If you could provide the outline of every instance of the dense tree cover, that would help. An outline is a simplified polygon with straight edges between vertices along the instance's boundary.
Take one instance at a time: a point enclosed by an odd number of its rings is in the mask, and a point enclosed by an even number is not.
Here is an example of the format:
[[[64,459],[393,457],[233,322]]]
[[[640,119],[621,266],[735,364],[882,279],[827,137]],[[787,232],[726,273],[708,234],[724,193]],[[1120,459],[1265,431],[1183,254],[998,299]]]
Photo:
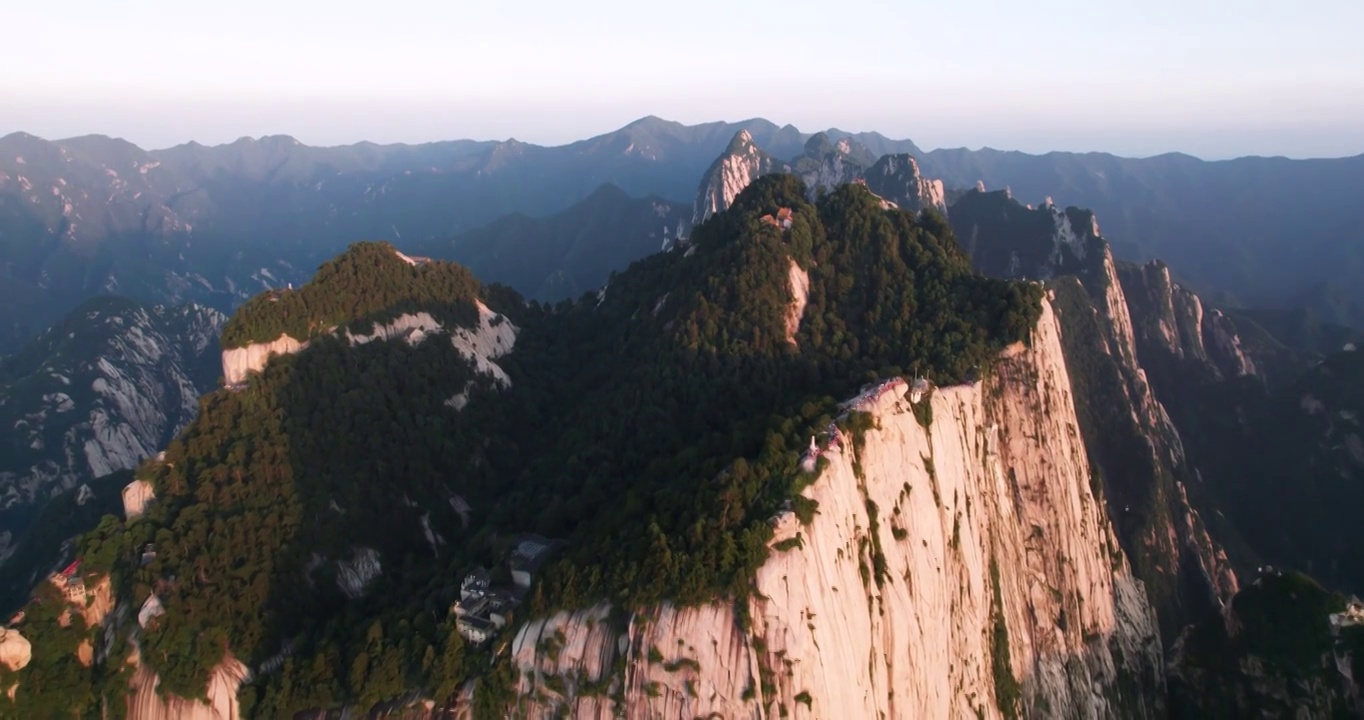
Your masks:
[[[570,556],[547,572],[546,596],[573,603],[603,594],[631,605],[665,598],[704,601],[720,590],[739,592],[766,555],[767,521],[799,485],[794,463],[809,429],[834,410],[830,397],[847,397],[871,379],[916,370],[942,383],[958,382],[989,363],[1004,343],[1024,338],[1037,319],[1040,288],[977,277],[940,218],[885,211],[866,189],[848,185],[811,206],[798,179],[771,175],[749,187],[731,209],[696,230],[688,257],[657,256],[637,264],[610,284],[601,305],[580,304],[550,328],[550,349],[566,353],[551,369],[571,365],[570,357],[593,357],[593,366],[554,383],[565,396],[565,417],[542,442],[558,446],[527,470],[524,501],[509,506],[547,508],[538,517],[550,534],[571,533]],[[809,300],[794,346],[785,339],[791,261],[810,272]],[[785,232],[759,220],[783,206],[793,209],[793,226]]]
[[[437,337],[412,348],[400,342],[350,346],[328,337],[304,353],[275,361],[242,392],[220,392],[205,398],[199,419],[167,449],[165,463],[147,463],[140,472],[156,486],[159,498],[145,517],[129,525],[124,553],[154,541],[157,560],[128,574],[138,603],[154,588],[168,610],[143,640],[143,655],[158,668],[165,690],[187,696],[201,695],[207,670],[221,660],[226,649],[253,666],[279,653],[291,640],[298,646],[275,682],[259,682],[263,716],[343,701],[373,701],[398,694],[410,684],[436,687],[445,655],[459,652],[445,615],[452,588],[457,587],[455,549],[464,532],[449,502],[464,473],[472,472],[473,432],[445,402],[475,378],[468,362]],[[337,584],[338,562],[350,561],[357,547],[378,550],[385,570],[361,603],[347,603]],[[450,545],[429,544],[423,522]]]
[[[142,639],[143,658],[160,672],[165,692],[201,695],[208,670],[228,651],[254,667],[291,647],[282,667],[255,680],[245,693],[253,715],[275,717],[312,707],[367,706],[416,686],[443,699],[467,676],[483,676],[491,665],[486,653],[462,647],[447,612],[463,571],[475,562],[495,565],[513,533],[531,531],[568,540],[567,550],[541,572],[528,612],[604,599],[634,607],[667,598],[689,604],[744,592],[772,537],[769,522],[809,480],[795,469],[803,441],[837,412],[834,401],[883,376],[915,372],[949,384],[985,370],[1005,344],[1026,339],[1040,312],[1040,287],[977,277],[940,217],[884,210],[867,190],[850,185],[811,205],[798,179],[773,175],[754,184],[726,211],[696,230],[687,250],[646,258],[612,279],[605,292],[553,307],[524,303],[508,290],[454,284],[458,272],[413,270],[381,245],[357,245],[314,282],[295,293],[295,304],[254,302],[232,322],[239,338],[267,338],[281,331],[269,309],[339,324],[388,312],[374,297],[403,305],[481,297],[521,327],[514,353],[498,360],[514,382],[499,392],[438,336],[413,347],[394,341],[350,347],[339,337],[317,337],[306,352],[275,359],[243,389],[206,396],[199,417],[168,449],[164,460],[140,468],[160,497],[143,518],[124,525],[111,518],[85,542],[92,561],[112,568],[123,592],[139,603],[154,590],[167,608]],[[349,560],[358,547],[378,550],[384,569],[361,599],[348,600],[337,587],[338,562]],[[808,304],[792,341],[786,336],[792,262],[810,274]],[[793,227],[785,231],[759,219],[783,206],[794,211]],[[341,300],[341,288],[368,288],[370,269],[386,289]],[[472,381],[471,402],[461,411],[444,403]],[[455,493],[475,508],[467,528],[453,509]],[[143,566],[135,559],[148,541],[156,543],[157,559]]]
[[[124,717],[126,706],[124,700],[130,667],[122,663],[82,663],[79,651],[84,642],[89,661],[107,649],[102,646],[105,640],[98,626],[88,627],[84,619],[53,584],[44,581],[35,590],[35,597],[25,608],[26,616],[18,629],[32,645],[32,658],[27,666],[17,672],[0,665],[0,687],[8,688],[16,684],[13,699],[0,693],[0,718],[30,719],[65,718],[105,718],[112,720]],[[114,640],[125,655],[129,649],[124,639],[120,637]],[[94,582],[98,576],[93,574],[87,581]]]
[[[1171,684],[1172,716],[1179,718],[1281,716],[1306,713],[1314,717],[1351,717],[1354,703],[1349,681],[1338,672],[1334,655],[1344,655],[1364,651],[1364,627],[1344,627],[1337,633],[1332,630],[1329,615],[1345,610],[1345,598],[1327,590],[1310,577],[1299,572],[1267,572],[1236,594],[1226,610],[1213,612],[1189,629],[1175,655]]]
[[[366,330],[368,325],[409,311],[424,310],[439,319],[468,327],[478,319],[473,304],[480,284],[465,267],[446,262],[429,262],[414,266],[400,258],[393,246],[386,242],[355,243],[344,253],[322,265],[311,282],[297,290],[272,291],[257,296],[243,305],[223,329],[221,344],[224,348],[241,347],[256,342],[270,342],[284,334],[301,341],[328,331],[333,327],[353,324],[359,330]]]

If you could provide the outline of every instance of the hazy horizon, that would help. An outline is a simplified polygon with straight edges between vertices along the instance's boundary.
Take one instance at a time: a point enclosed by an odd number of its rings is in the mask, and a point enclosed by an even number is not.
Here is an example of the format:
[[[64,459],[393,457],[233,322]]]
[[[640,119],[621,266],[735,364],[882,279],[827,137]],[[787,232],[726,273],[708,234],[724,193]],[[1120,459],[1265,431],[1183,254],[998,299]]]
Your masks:
[[[399,0],[379,9],[350,0],[329,3],[247,0],[227,8],[154,0],[127,9],[92,0],[72,0],[64,5],[28,4],[11,9],[12,27],[21,28],[0,50],[0,135],[21,131],[52,139],[91,134],[121,137],[149,150],[194,141],[213,146],[245,136],[288,134],[309,145],[508,139],[553,146],[601,135],[650,114],[688,124],[759,117],[811,132],[832,127],[910,139],[925,149],[987,147],[1036,153],[1097,151],[1139,157],[1178,151],[1210,160],[1242,156],[1339,157],[1364,154],[1364,50],[1350,36],[1364,21],[1364,4],[1327,0],[1291,4],[1251,0],[1231,14],[1209,2],[1158,0],[1135,7],[1096,7],[1092,1],[1044,0],[1022,7],[998,0],[905,10],[886,0],[850,0],[832,14],[820,3],[756,0],[739,9],[718,0],[699,0],[667,15],[618,0],[569,5],[533,3],[510,8]]]

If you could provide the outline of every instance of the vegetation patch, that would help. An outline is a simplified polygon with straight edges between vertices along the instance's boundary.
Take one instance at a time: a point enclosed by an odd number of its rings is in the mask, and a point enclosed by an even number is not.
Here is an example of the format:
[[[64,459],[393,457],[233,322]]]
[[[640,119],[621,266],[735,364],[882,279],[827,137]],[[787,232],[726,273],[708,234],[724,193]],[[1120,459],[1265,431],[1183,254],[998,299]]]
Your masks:
[[[803,547],[803,536],[798,532],[795,536],[778,542],[773,545],[774,551],[783,552]]]
[[[361,243],[322,267],[308,286],[248,301],[223,331],[225,348],[288,336],[311,341],[306,352],[276,358],[242,390],[208,394],[195,421],[166,448],[166,463],[145,463],[137,473],[155,486],[159,500],[134,524],[110,516],[80,544],[86,561],[108,570],[122,599],[157,589],[167,613],[140,640],[167,693],[198,696],[225,649],[254,666],[291,643],[293,655],[283,668],[244,687],[241,700],[256,716],[273,717],[400,697],[415,686],[445,695],[476,677],[474,716],[501,718],[512,700],[518,672],[488,647],[465,647],[449,611],[465,572],[479,564],[504,574],[507,543],[524,531],[567,541],[562,552],[538,573],[522,612],[531,617],[604,600],[627,609],[669,600],[685,606],[728,596],[744,607],[753,575],[770,554],[771,520],[788,503],[802,523],[812,522],[817,504],[797,494],[812,480],[797,464],[810,436],[825,430],[837,404],[869,382],[918,369],[938,385],[960,382],[1030,332],[1040,313],[1041,288],[980,277],[940,217],[885,210],[863,187],[845,186],[810,205],[797,178],[773,175],[755,182],[725,211],[693,231],[691,257],[665,252],[640,261],[612,278],[609,293],[552,306],[526,302],[503,287],[479,285],[466,270],[446,263],[407,264],[385,243]],[[406,312],[427,311],[448,326],[474,324],[476,297],[520,327],[515,351],[497,360],[515,383],[499,391],[447,342],[376,342],[354,347],[328,334],[332,326],[362,330]],[[790,259],[810,269],[809,298],[796,347],[785,339]],[[381,565],[359,599],[348,598],[335,581],[360,548],[374,550]],[[764,230],[761,215],[792,207],[797,222],[785,234]],[[99,698],[103,680],[73,678],[69,698]],[[451,506],[454,495],[480,509],[467,527]],[[856,414],[848,419],[855,442],[875,421]],[[466,391],[470,402],[458,412],[444,401]],[[658,287],[670,287],[670,301],[655,315]],[[139,559],[150,542],[158,555],[144,566]]]
[[[1019,717],[1019,703],[1021,699],[1021,690],[1012,670],[1008,629],[1003,612],[998,565],[992,554],[990,562],[990,576],[992,597],[991,644],[991,661],[997,705],[1004,717],[1013,719]]]

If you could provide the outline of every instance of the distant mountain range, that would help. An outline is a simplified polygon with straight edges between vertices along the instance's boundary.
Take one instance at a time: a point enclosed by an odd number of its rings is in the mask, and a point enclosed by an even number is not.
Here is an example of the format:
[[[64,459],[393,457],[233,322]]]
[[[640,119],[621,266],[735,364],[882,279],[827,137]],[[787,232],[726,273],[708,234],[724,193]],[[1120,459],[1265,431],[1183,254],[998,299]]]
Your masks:
[[[911,154],[924,178],[942,180],[948,189],[1009,187],[1024,202],[1039,204],[1047,197],[1097,211],[1120,257],[1138,260],[1160,255],[1206,295],[1254,305],[1307,305],[1325,321],[1364,324],[1364,289],[1352,282],[1364,265],[1364,207],[1352,195],[1364,178],[1364,156],[1335,160],[1247,159],[1210,163],[1180,154],[1130,160],[1103,154],[1052,153],[1041,156],[991,150],[922,150],[910,141],[832,130],[816,135],[760,119],[689,126],[648,116],[611,133],[559,147],[461,140],[415,145],[308,147],[289,137],[246,138],[213,148],[192,143],[154,152],[99,135],[50,142],[21,132],[0,138],[0,353],[10,352],[91,295],[114,292],[157,303],[201,302],[226,311],[263,288],[303,282],[320,262],[357,239],[389,239],[403,247],[444,247],[479,270],[479,241],[458,237],[512,215],[525,216],[481,231],[483,239],[518,234],[525,259],[539,250],[535,232],[520,234],[515,223],[565,213],[599,229],[578,237],[573,258],[593,256],[586,266],[621,268],[634,258],[615,255],[624,247],[645,247],[666,223],[638,230],[605,222],[611,212],[593,193],[608,183],[631,197],[694,204],[699,181],[740,131],[773,158],[796,158],[795,171],[810,183],[823,156],[836,155],[842,139],[860,149],[851,160],[862,166],[887,155]],[[596,270],[571,282],[546,281],[554,273],[575,274],[540,257],[530,264],[548,268],[512,279],[529,296],[570,295],[604,278]],[[561,250],[568,220],[560,219],[552,256]]]

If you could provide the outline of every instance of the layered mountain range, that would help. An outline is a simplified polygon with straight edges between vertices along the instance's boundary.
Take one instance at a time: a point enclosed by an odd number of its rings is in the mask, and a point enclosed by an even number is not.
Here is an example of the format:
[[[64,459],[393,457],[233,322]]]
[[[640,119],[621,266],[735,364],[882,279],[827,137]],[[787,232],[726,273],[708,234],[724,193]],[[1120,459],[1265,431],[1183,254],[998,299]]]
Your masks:
[[[335,712],[403,717],[618,716],[1213,717],[1273,708],[1324,717],[1360,712],[1354,672],[1364,611],[1336,593],[1364,588],[1357,507],[1361,475],[1359,332],[1310,310],[1242,309],[1189,289],[1175,263],[1122,260],[1131,215],[1105,235],[1095,212],[1041,198],[1027,205],[987,175],[1038,166],[984,151],[975,165],[873,135],[805,134],[759,122],[690,128],[648,119],[566,151],[514,143],[314,149],[283,140],[151,153],[185,175],[103,173],[129,208],[153,192],[178,198],[143,216],[147,287],[178,298],[169,267],[231,235],[196,235],[221,207],[182,198],[232,197],[258,232],[235,256],[261,287],[230,319],[197,305],[171,309],[107,297],[84,305],[2,365],[17,438],[4,487],[15,529],[6,597],[38,597],[0,640],[0,711],[36,717],[124,706],[132,718],[318,717]],[[429,212],[427,192],[462,194],[479,177],[482,209],[513,207],[528,172],[566,195],[471,231]],[[84,236],[59,182],[62,221],[46,261],[61,267],[127,247],[117,236]],[[304,228],[311,211],[261,210],[275,197],[330,197],[334,223]],[[306,279],[299,262],[370,229],[399,243],[356,243]],[[91,139],[54,144],[57,161],[88,168],[104,162]],[[494,615],[467,616],[490,567]],[[254,292],[227,273],[219,300],[233,306]],[[1116,174],[1166,172],[1156,159],[1102,166]],[[1048,156],[1064,178],[1102,157]],[[982,178],[928,179],[948,159]],[[387,174],[368,201],[336,191]],[[669,185],[672,165],[694,170],[685,191]],[[121,255],[101,265],[115,279],[134,266]],[[546,562],[524,563],[524,548],[551,548]],[[181,198],[157,182],[201,182]],[[297,225],[299,242],[277,242],[288,223]]]
[[[946,188],[1011,187],[1023,201],[1040,205],[1049,196],[1092,209],[1110,220],[1119,257],[1140,261],[1161,256],[1188,282],[1217,299],[1255,307],[1307,307],[1327,322],[1364,323],[1364,299],[1353,280],[1360,268],[1357,231],[1361,218],[1349,190],[1364,177],[1364,158],[1301,161],[1272,158],[1211,162],[1175,155],[1144,159],[1062,153],[1039,156],[984,150],[921,150],[911,142],[833,130],[811,135],[762,120],[687,126],[649,117],[602,136],[554,148],[515,141],[308,147],[289,137],[246,138],[214,148],[193,144],[149,152],[121,140],[92,136],[52,142],[18,132],[0,139],[0,352],[10,352],[94,293],[116,293],[155,303],[203,302],[224,312],[263,289],[303,283],[318,264],[355,240],[388,237],[413,251],[435,247],[449,251],[440,257],[473,262],[487,255],[480,242],[448,241],[513,213],[537,219],[565,212],[608,183],[637,198],[655,196],[667,203],[692,203],[698,220],[707,214],[697,198],[697,181],[741,132],[763,155],[750,162],[789,165],[813,188],[861,176],[881,196],[941,206],[936,187],[901,187],[916,176],[941,180]],[[535,260],[549,272],[491,278],[516,284],[523,293],[557,300],[605,281],[605,276],[551,264],[557,250]],[[648,246],[642,237],[678,231],[671,216],[644,228],[603,226],[600,251]],[[913,155],[921,174],[906,169],[903,157],[881,172],[868,172],[880,158]],[[548,243],[551,248],[573,244],[558,233]],[[481,232],[484,238],[507,232],[506,224]],[[544,280],[557,272],[572,281]]]
[[[1259,618],[1311,586],[1259,581],[1261,565],[1333,563],[1332,586],[1356,589],[1364,579],[1339,549],[1358,528],[1343,508],[1303,502],[1284,476],[1308,452],[1326,498],[1356,486],[1364,461],[1352,455],[1354,402],[1352,374],[1354,352],[1284,344],[1251,317],[1208,309],[1161,265],[1118,262],[1090,211],[1025,206],[1003,191],[962,193],[946,211],[918,208],[925,182],[897,157],[892,182],[875,192],[868,167],[819,192],[791,170],[754,178],[677,245],[618,272],[602,291],[554,307],[475,280],[465,268],[362,243],[325,265],[309,284],[256,296],[223,329],[222,373],[230,386],[206,397],[202,412],[132,483],[137,501],[77,541],[78,574],[107,610],[62,625],[55,583],[40,584],[44,605],[16,628],[32,645],[31,659],[4,675],[20,711],[125,703],[134,717],[308,716],[345,708],[406,716],[798,716],[1189,716],[1278,702],[1332,712],[1357,707],[1347,671],[1307,670],[1339,650],[1331,635],[1347,604],[1329,592],[1291,613],[1316,644],[1285,656]],[[495,568],[526,532],[562,547],[536,574],[500,636],[477,642],[453,609],[463,577],[479,565]],[[1227,444],[1248,438],[1289,462],[1266,472],[1254,502],[1236,502]],[[1320,530],[1283,545],[1256,524],[1266,506],[1314,518]],[[1205,427],[1207,407],[1243,409],[1223,427]],[[1298,431],[1269,437],[1285,411],[1305,414]],[[1351,331],[1314,326],[1299,333],[1324,343]],[[1225,668],[1254,668],[1258,681],[1238,684]]]

